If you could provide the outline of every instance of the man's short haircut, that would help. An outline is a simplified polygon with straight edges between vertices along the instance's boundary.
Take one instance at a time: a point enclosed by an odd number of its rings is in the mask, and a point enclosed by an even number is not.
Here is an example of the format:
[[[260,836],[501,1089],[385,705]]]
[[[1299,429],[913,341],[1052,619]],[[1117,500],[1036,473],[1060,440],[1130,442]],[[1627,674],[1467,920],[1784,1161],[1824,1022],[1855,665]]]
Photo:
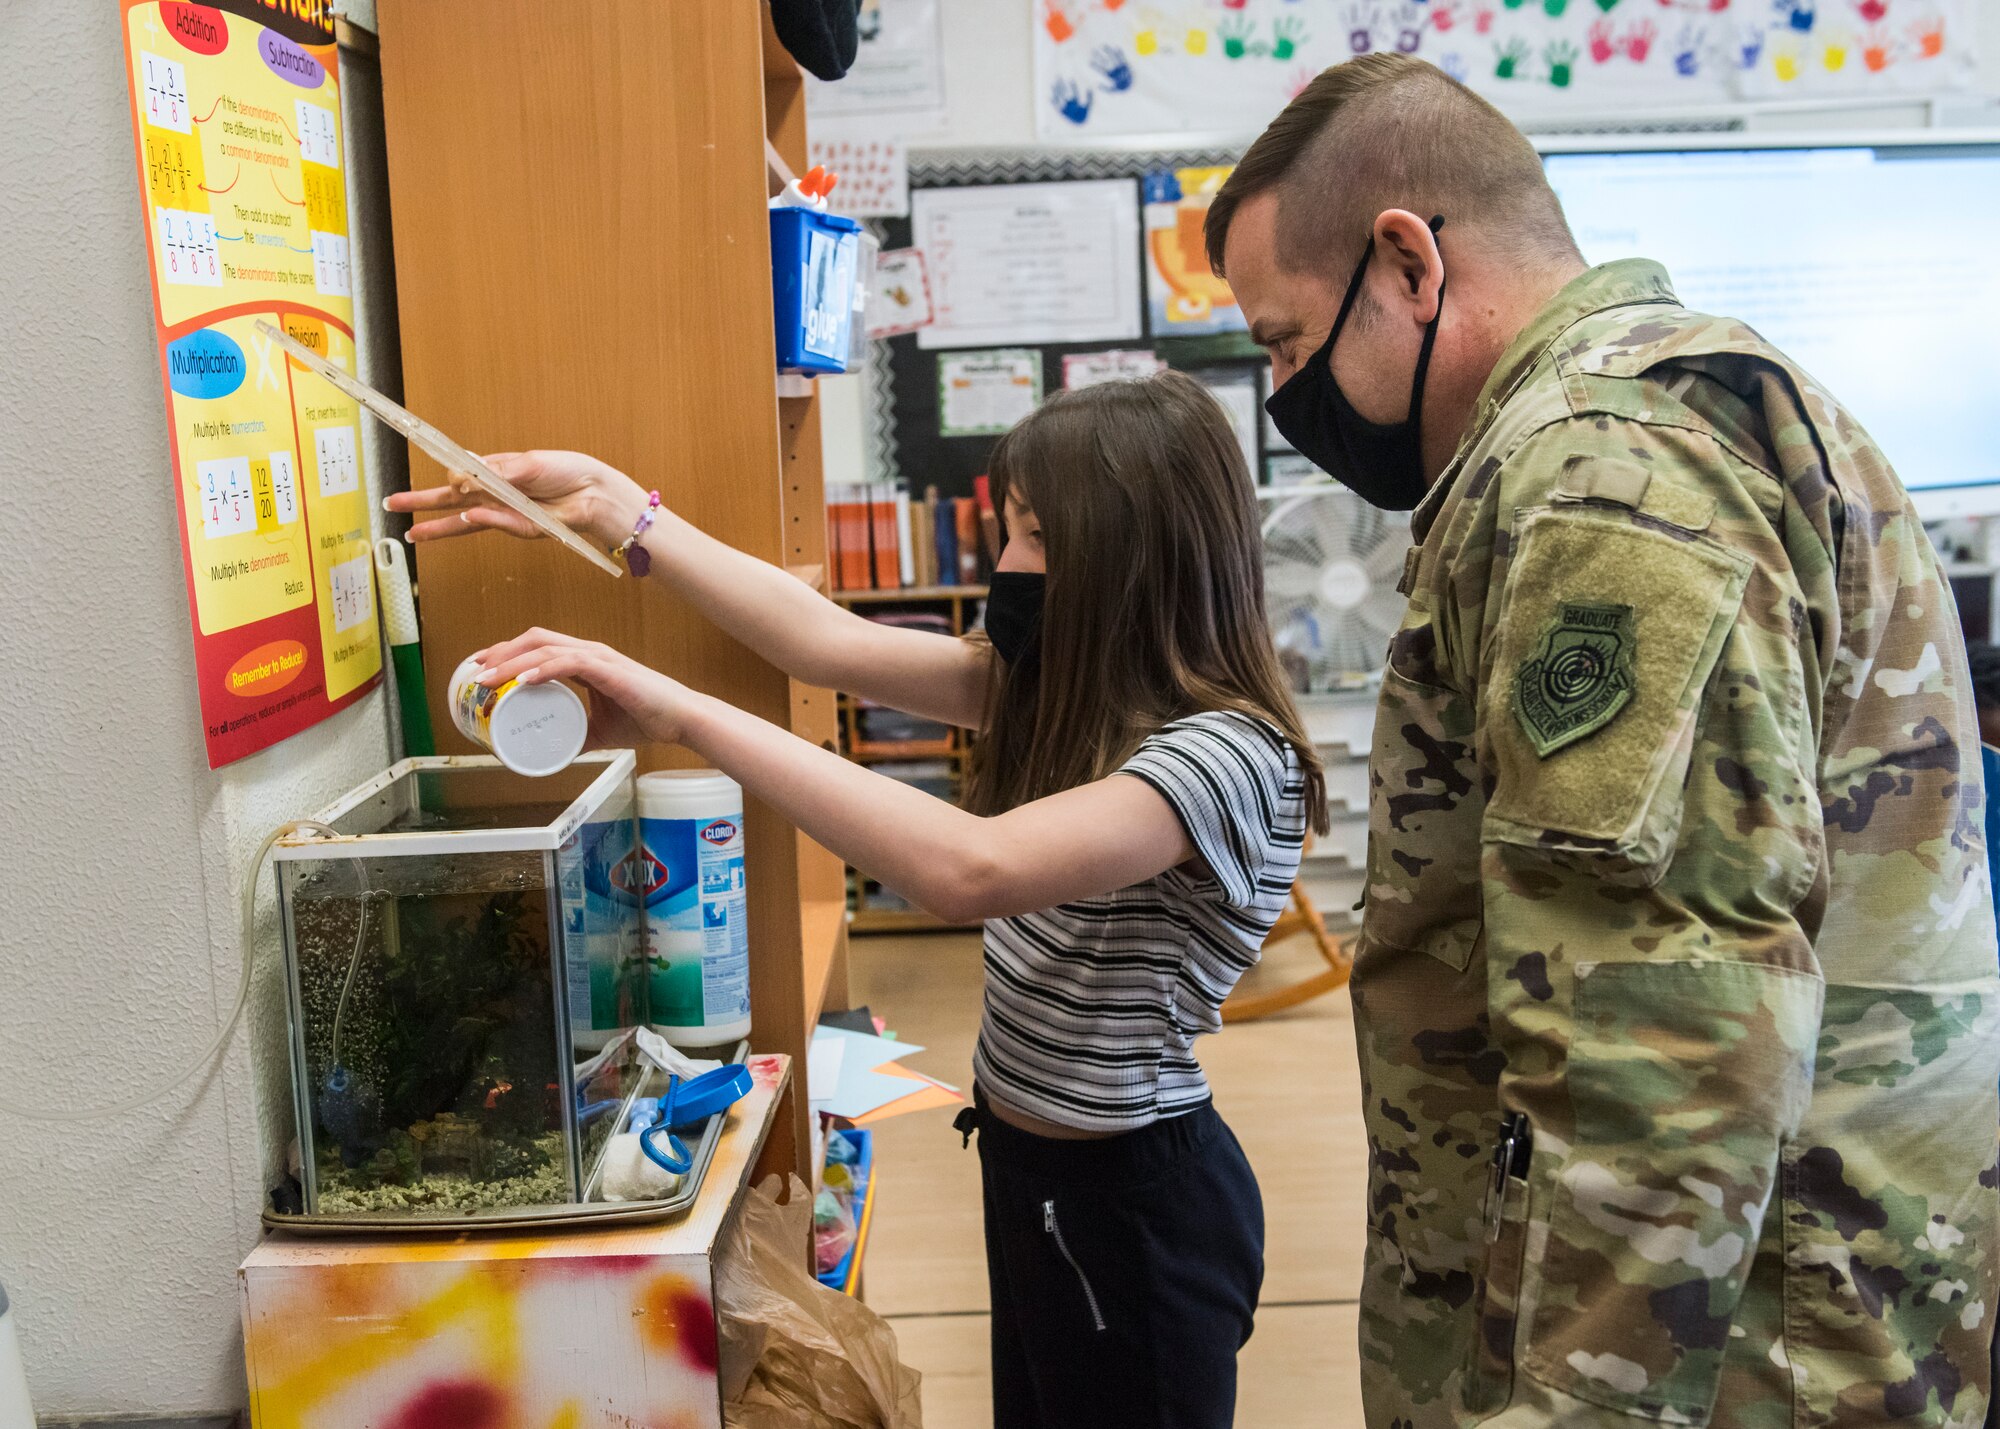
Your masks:
[[[1493,251],[1531,268],[1581,257],[1540,159],[1526,137],[1492,105],[1426,61],[1402,54],[1375,53],[1326,68],[1301,91],[1254,142],[1213,200],[1205,224],[1206,247],[1213,271],[1222,275],[1228,229],[1241,202],[1268,189],[1278,190],[1277,261],[1284,269],[1344,277],[1358,257],[1376,215],[1390,208],[1404,208],[1424,219],[1443,214],[1448,230],[1477,233]]]

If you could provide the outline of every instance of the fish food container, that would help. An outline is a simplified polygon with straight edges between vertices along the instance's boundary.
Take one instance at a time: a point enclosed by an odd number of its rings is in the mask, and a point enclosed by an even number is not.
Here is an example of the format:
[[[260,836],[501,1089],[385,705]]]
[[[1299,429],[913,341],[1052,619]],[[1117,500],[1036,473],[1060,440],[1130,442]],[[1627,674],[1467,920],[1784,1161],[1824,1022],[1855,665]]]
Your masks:
[[[527,778],[489,756],[403,760],[318,815],[339,837],[302,831],[276,846],[304,1213],[310,1217],[430,1224],[589,1201],[608,1138],[643,1081],[632,1030],[647,1022],[643,903],[631,885],[637,845],[635,755],[621,750],[587,753],[556,774]]]
[[[478,683],[481,664],[468,656],[454,671],[449,684],[449,706],[456,727],[470,740],[493,753],[510,771],[532,777],[549,776],[569,766],[583,749],[588,733],[588,714],[580,697],[566,685],[556,681],[535,685],[522,685],[516,680],[492,688]]]

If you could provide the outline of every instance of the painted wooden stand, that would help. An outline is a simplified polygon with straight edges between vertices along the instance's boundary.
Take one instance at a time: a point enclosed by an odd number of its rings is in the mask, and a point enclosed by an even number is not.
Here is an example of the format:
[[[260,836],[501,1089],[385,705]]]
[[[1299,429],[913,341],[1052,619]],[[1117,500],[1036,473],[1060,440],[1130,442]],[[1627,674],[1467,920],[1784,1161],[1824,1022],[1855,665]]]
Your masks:
[[[754,1057],[755,1089],[731,1111],[699,1200],[683,1219],[659,1225],[558,1233],[458,1234],[424,1238],[326,1239],[272,1235],[246,1258],[240,1270],[251,1425],[266,1429],[720,1429],[714,1256],[776,1117],[790,1073],[789,1058]]]

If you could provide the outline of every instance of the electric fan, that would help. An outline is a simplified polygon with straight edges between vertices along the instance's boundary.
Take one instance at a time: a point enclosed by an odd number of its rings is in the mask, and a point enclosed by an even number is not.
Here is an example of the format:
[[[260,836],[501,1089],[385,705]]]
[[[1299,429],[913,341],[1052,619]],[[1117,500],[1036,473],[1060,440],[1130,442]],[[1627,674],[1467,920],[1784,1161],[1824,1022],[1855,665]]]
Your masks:
[[[1280,659],[1295,694],[1317,694],[1357,688],[1380,676],[1389,641],[1402,619],[1406,600],[1396,589],[1409,539],[1407,516],[1373,508],[1344,487],[1332,483],[1270,495],[1263,522],[1265,584],[1268,620]]]

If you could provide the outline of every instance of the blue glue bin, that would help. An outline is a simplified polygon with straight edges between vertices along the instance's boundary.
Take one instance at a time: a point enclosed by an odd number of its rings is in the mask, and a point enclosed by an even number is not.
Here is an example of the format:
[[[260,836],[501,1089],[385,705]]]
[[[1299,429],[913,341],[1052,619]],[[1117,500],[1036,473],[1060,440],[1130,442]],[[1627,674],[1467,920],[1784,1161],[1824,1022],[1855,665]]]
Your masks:
[[[861,225],[852,219],[805,207],[781,207],[770,210],[777,368],[781,371],[813,375],[847,372],[859,272]]]

